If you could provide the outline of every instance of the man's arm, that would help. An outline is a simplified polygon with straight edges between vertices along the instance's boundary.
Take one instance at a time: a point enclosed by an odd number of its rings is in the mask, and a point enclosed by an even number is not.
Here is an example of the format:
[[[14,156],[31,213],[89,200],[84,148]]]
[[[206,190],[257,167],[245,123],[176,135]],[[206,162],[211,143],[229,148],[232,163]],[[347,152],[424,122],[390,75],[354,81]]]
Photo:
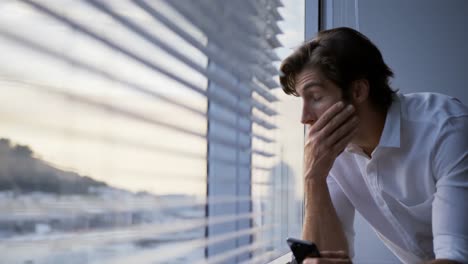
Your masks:
[[[468,113],[457,117],[453,117],[448,120],[442,125],[435,143],[433,151],[433,171],[436,182],[436,193],[435,191],[432,212],[432,229],[434,237],[434,252],[437,259],[449,259],[464,263],[468,262],[468,225],[466,220],[468,216],[468,122]],[[429,262],[432,263],[456,263],[454,262],[444,262],[441,260],[438,262]],[[464,111],[467,113],[468,109]]]
[[[307,180],[304,184],[306,197],[305,198],[305,212],[303,230],[302,236],[304,240],[314,241],[321,250],[334,251],[342,251],[349,255],[349,249],[346,237],[342,227],[332,203],[328,188],[326,181],[319,181]]]
[[[353,108],[344,108],[343,103],[338,103],[329,108],[311,128],[308,133],[305,146],[304,173],[305,211],[304,223],[302,237],[306,240],[312,241],[317,244],[320,250],[327,251],[340,251],[345,252],[347,256],[349,249],[346,237],[332,202],[326,179],[336,158],[345,148],[355,134],[358,122],[356,117],[352,118],[354,110]]]

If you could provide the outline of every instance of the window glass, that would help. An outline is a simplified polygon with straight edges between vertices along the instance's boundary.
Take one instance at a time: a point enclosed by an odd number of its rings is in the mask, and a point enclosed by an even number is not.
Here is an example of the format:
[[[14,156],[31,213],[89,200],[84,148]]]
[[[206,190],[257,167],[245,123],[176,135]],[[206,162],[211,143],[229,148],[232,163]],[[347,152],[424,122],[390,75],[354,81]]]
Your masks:
[[[287,237],[293,237],[300,238],[302,226],[303,206],[303,183],[302,176],[304,136],[304,129],[300,121],[300,116],[302,103],[300,98],[287,95],[279,88],[271,91],[279,100],[273,104],[278,115],[269,118],[265,117],[278,127],[273,131],[269,131],[259,126],[253,125],[253,131],[265,136],[271,136],[275,139],[275,143],[269,144],[253,138],[253,146],[276,155],[272,158],[264,157],[254,154],[252,160],[253,166],[252,173],[253,181],[254,209],[263,214],[255,220],[265,226],[274,226],[262,233],[262,239],[270,242],[266,250],[270,252],[270,256],[275,256],[283,254],[289,250],[285,241]],[[278,23],[283,32],[278,38],[283,46],[274,50],[281,61],[304,41],[304,0],[298,0],[283,1],[284,7],[280,8],[279,12],[284,19]],[[279,68],[280,60],[274,65]],[[253,111],[254,115],[259,113]]]
[[[38,4],[27,4],[20,1],[1,1],[0,10],[0,49],[2,53],[0,60],[0,250],[4,263],[102,263],[118,259],[124,263],[139,263],[147,249],[158,249],[172,241],[180,241],[204,237],[204,228],[206,189],[206,160],[207,98],[203,94],[207,85],[206,78],[161,48],[163,44],[148,41],[127,24],[120,23],[102,10],[84,1],[34,1]],[[143,9],[129,1],[104,1],[115,14],[126,19],[182,53],[188,59],[201,67],[206,67],[208,59],[190,44],[179,37]],[[206,37],[185,21],[184,28],[197,42],[206,43]],[[178,23],[184,18],[167,11],[167,18]],[[189,87],[169,76],[176,73],[183,80],[194,87]],[[203,249],[193,255],[204,257]],[[158,7],[170,9],[161,2]],[[170,74],[163,73],[158,68],[166,69]]]

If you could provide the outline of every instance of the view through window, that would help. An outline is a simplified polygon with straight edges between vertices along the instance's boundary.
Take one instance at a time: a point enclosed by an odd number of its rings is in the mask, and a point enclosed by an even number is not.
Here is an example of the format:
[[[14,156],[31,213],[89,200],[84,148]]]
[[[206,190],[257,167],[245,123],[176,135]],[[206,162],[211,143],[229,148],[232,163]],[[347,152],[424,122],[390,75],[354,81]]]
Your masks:
[[[183,263],[187,262],[234,263],[238,262],[263,263],[285,252],[285,236],[298,236],[302,219],[302,189],[301,184],[303,130],[299,122],[300,100],[282,94],[276,79],[279,60],[303,39],[304,3],[298,0],[282,1],[161,1],[133,0],[103,1],[5,0],[0,3],[0,62],[0,224],[0,252],[5,263]]]

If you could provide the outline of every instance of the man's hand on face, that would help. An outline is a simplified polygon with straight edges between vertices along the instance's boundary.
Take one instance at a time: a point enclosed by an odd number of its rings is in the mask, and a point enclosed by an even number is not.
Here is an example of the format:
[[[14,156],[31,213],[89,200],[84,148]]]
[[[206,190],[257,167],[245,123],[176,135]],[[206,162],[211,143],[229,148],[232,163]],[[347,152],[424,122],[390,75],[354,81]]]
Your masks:
[[[354,113],[354,107],[351,105],[345,106],[343,102],[338,102],[329,108],[310,128],[307,134],[304,153],[305,169],[305,176],[306,180],[325,180],[336,158],[346,147],[357,132],[358,120]]]
[[[307,258],[301,263],[306,264],[332,264],[336,263],[341,264],[349,264],[353,263],[351,261],[345,252],[341,251],[322,251],[321,253],[320,251],[321,257],[319,258]]]

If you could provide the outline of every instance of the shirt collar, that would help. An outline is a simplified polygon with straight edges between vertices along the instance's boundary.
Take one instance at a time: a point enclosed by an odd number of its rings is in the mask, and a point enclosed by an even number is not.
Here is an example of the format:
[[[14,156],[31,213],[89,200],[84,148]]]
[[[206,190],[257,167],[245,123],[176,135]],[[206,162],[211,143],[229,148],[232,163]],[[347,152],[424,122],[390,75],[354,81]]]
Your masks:
[[[398,94],[393,96],[393,101],[387,113],[383,131],[377,148],[381,147],[400,148],[401,119],[401,106],[400,99]],[[346,151],[354,153],[361,153],[362,151],[358,146],[351,144],[346,148]]]

